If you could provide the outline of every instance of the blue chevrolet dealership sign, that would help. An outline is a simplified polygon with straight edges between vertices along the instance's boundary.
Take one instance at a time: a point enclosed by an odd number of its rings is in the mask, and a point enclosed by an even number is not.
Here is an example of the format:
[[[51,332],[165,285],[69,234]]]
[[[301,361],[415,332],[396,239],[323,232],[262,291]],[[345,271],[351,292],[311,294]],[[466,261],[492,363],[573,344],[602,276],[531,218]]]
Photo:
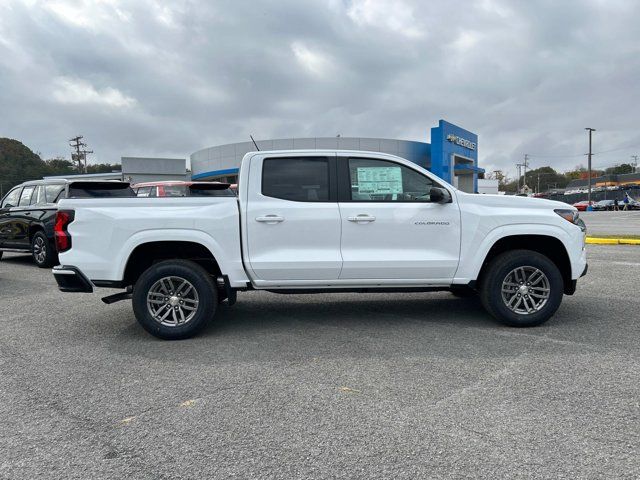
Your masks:
[[[454,184],[454,175],[473,175],[473,191],[477,192],[477,182],[478,174],[485,171],[478,167],[478,139],[477,135],[453,124],[441,119],[437,127],[431,128],[431,171],[438,176],[448,182]]]

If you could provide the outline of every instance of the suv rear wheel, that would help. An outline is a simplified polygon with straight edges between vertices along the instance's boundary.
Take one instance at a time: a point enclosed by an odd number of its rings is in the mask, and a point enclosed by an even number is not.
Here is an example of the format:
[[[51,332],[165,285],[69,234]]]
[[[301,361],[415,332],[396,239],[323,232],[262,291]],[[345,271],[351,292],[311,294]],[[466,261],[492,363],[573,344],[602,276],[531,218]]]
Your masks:
[[[57,263],[57,255],[53,247],[45,235],[42,231],[38,231],[32,236],[31,247],[32,256],[36,265],[40,268],[49,268],[53,266]]]
[[[557,310],[561,303],[564,291],[564,285],[562,276],[556,265],[547,257],[537,252],[526,250],[513,250],[501,254],[492,260],[482,278],[480,288],[480,298],[486,310],[500,322],[510,326],[519,327],[530,327],[540,325],[549,319]]]
[[[134,286],[132,299],[133,309],[137,320],[146,331],[161,339],[173,340],[189,338],[196,334],[214,317],[217,307],[217,290],[209,273],[196,263],[188,260],[167,260],[153,265],[142,274]]]

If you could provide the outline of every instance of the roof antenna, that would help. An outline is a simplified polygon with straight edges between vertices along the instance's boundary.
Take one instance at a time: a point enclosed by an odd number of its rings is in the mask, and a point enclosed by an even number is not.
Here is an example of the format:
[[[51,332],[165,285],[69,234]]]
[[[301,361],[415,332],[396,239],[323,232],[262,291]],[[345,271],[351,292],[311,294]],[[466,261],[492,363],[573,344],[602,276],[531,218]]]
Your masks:
[[[250,133],[250,137],[257,151],[261,151],[260,150],[256,142],[251,134]]]

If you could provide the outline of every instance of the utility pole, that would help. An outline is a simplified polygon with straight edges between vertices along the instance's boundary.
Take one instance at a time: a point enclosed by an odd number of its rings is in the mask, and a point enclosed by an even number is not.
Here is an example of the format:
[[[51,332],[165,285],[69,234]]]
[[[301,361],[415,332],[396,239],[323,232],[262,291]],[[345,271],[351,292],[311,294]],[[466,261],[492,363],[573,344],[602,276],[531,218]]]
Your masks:
[[[93,153],[93,151],[92,150],[88,150],[84,149],[80,152],[82,153],[82,157],[84,161],[84,173],[87,173],[87,154]]]
[[[523,164],[524,172],[523,187],[527,185],[526,180],[526,171],[527,171],[529,155],[525,153],[524,158],[524,162]]]
[[[79,173],[86,173],[87,169],[87,154],[94,152],[90,150],[86,150],[87,144],[82,142],[83,136],[77,136],[69,140],[69,145],[75,149],[75,153],[72,153],[72,161],[78,163],[77,168]]]
[[[634,168],[633,173],[636,173],[638,162],[639,155],[631,155],[631,158],[634,159],[634,165],[633,163]]]
[[[522,168],[525,164],[518,163],[516,164],[517,172],[517,192],[515,193],[520,193],[521,188],[520,187],[520,179],[522,175]],[[526,183],[526,179],[525,179],[522,184],[523,189]]]
[[[596,129],[588,127],[584,129],[589,132],[589,144],[588,163],[588,202],[587,207],[588,209],[591,205],[592,178],[592,134]]]

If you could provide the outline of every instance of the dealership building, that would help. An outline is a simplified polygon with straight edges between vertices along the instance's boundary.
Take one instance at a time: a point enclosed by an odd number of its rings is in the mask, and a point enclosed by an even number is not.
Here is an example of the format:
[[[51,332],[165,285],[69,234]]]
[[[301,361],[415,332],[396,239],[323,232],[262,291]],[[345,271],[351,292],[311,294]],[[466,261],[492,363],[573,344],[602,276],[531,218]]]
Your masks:
[[[399,156],[426,168],[441,178],[466,192],[478,192],[478,174],[485,171],[478,167],[478,144],[477,135],[453,124],[440,119],[437,127],[431,128],[431,143],[379,138],[333,137],[292,138],[255,141],[260,150],[319,150],[324,149],[355,150],[381,152]],[[241,160],[246,153],[257,150],[252,141],[207,147],[190,155],[192,180],[221,181],[236,183]]]

